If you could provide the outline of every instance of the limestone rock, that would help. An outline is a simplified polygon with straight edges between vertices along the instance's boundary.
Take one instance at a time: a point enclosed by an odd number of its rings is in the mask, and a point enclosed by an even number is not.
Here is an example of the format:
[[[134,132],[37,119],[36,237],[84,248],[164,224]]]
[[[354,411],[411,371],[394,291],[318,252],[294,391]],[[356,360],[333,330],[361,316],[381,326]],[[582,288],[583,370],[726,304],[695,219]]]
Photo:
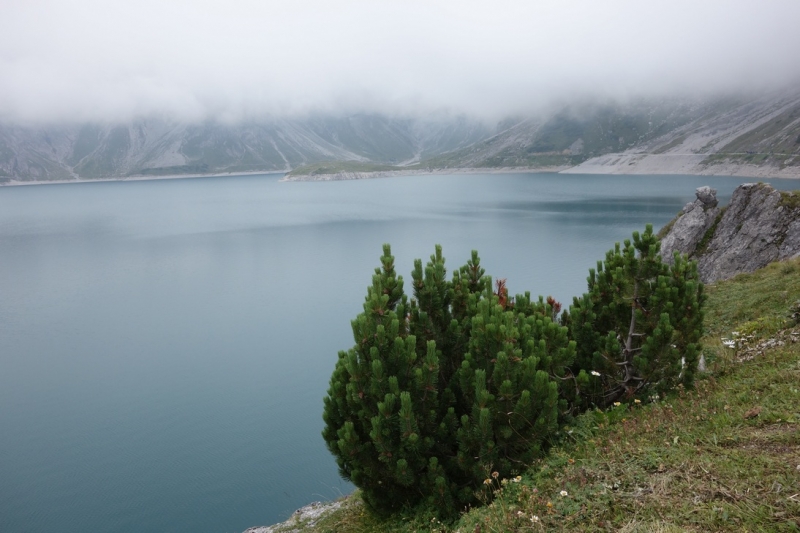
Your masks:
[[[661,256],[664,261],[671,264],[673,260],[673,255],[675,251],[691,256],[696,250],[706,233],[713,225],[721,209],[717,208],[716,190],[705,186],[696,190],[697,199],[685,206],[673,223],[671,230],[662,238],[661,247]]]
[[[717,190],[708,186],[703,186],[696,189],[696,195],[697,199],[705,206],[710,207],[716,207],[718,203],[716,196]]]
[[[314,502],[295,511],[289,519],[282,523],[270,526],[260,526],[248,528],[244,533],[300,533],[313,530],[316,523],[319,519],[338,509],[343,505],[344,501],[342,499],[332,502]]]
[[[716,206],[715,190],[703,186],[697,190],[697,200],[686,206],[662,240],[662,258],[670,261],[674,250],[678,251],[697,261],[701,280],[706,283],[711,283],[761,268],[773,261],[785,259],[800,255],[800,200],[797,193],[782,193],[763,183],[748,183],[740,186],[734,191],[729,205],[723,211]]]

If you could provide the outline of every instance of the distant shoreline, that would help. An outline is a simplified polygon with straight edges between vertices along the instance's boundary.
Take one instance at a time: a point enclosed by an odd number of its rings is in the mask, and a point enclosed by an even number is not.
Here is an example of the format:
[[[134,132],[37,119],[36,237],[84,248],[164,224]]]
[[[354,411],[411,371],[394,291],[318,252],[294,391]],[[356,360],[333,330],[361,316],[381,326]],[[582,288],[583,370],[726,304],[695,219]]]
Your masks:
[[[100,178],[80,178],[64,180],[33,180],[29,181],[11,180],[7,182],[0,182],[0,187],[9,186],[45,185],[54,184],[84,183],[103,182],[132,181],[166,180],[179,179],[207,178],[212,177],[228,177],[271,174],[285,174],[285,171],[248,171],[246,172],[237,172],[202,174],[184,174],[149,176],[135,176]]]
[[[308,174],[292,176],[287,174],[279,181],[286,182],[331,181],[336,181],[366,179],[409,176],[428,175],[477,174],[537,173],[557,173],[573,167],[565,166],[555,167],[507,167],[485,168],[474,168],[470,167],[462,168],[426,169],[392,170],[368,171],[344,171],[327,174]]]
[[[727,172],[710,172],[708,168],[702,172],[622,172],[613,166],[589,168],[578,166],[533,167],[457,168],[368,171],[344,171],[328,174],[290,176],[287,171],[260,171],[228,172],[205,174],[182,174],[151,176],[136,176],[101,178],[94,179],[80,178],[64,180],[18,180],[0,181],[0,188],[5,187],[79,183],[162,180],[208,178],[284,174],[279,182],[340,181],[426,175],[542,173],[553,173],[599,175],[699,175],[761,179],[800,179],[800,168],[778,169],[745,165],[719,165]]]

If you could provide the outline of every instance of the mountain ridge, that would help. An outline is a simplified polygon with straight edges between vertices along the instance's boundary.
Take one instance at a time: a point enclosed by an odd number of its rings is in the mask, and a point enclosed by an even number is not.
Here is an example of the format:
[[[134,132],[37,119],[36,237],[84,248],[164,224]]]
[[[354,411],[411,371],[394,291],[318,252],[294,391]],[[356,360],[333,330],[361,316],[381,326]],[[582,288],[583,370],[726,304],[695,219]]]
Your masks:
[[[502,169],[553,171],[592,174],[708,174],[762,177],[800,177],[800,92],[753,96],[641,99],[625,102],[584,102],[556,107],[537,116],[511,116],[492,126],[461,114],[424,118],[400,118],[377,114],[318,115],[301,118],[273,118],[236,124],[209,121],[195,125],[162,118],[142,119],[125,124],[91,124],[30,127],[0,123],[0,181],[15,182],[270,172],[287,172],[287,179],[348,179],[348,172],[358,176],[449,171],[460,169],[495,171]]]

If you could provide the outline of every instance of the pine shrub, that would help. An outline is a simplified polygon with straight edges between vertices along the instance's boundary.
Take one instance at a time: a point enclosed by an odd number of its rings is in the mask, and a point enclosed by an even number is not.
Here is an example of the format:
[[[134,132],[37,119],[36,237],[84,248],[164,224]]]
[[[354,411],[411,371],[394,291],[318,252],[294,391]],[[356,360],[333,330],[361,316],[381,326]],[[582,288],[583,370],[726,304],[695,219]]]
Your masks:
[[[564,328],[552,319],[552,307],[541,301],[532,303],[528,294],[509,300],[506,295],[492,293],[491,279],[483,273],[477,252],[448,282],[440,246],[424,268],[418,259],[412,272],[413,297],[409,302],[403,291],[403,278],[396,275],[389,245],[385,245],[381,268],[376,269],[362,312],[352,323],[355,345],[339,356],[325,401],[323,438],[338,463],[341,475],[359,487],[368,506],[379,514],[422,503],[448,514],[476,502],[485,481],[492,473],[505,478],[522,471],[548,448],[567,404],[559,398],[557,376],[566,374],[576,351]]]
[[[703,285],[699,280],[696,263],[676,253],[673,266],[663,263],[659,255],[660,243],[652,231],[652,225],[647,225],[644,234],[633,232],[633,240],[626,240],[621,248],[619,242],[594,269],[590,269],[587,294],[575,299],[564,321],[569,324],[571,336],[577,343],[577,353],[573,367],[577,380],[577,394],[571,399],[578,408],[592,406],[604,407],[613,403],[663,393],[681,384],[687,387],[692,385],[699,358],[703,319],[701,306],[704,300]]]
[[[519,474],[545,453],[570,415],[584,409],[660,394],[680,384],[691,387],[699,355],[704,295],[695,264],[676,254],[673,266],[660,261],[658,240],[649,224],[644,233],[615,246],[588,276],[588,291],[559,318],[560,304],[551,298],[532,301],[529,293],[509,298],[504,280],[498,280],[495,292],[476,252],[449,280],[439,245],[424,267],[421,260],[415,261],[412,276],[413,297],[405,296],[403,278],[397,275],[389,245],[385,245],[380,267],[376,269],[361,312],[352,322],[354,347],[339,354],[324,404],[324,441],[336,459],[341,475],[359,488],[369,509],[380,514],[423,504],[447,515],[491,497],[491,478],[506,478]]]

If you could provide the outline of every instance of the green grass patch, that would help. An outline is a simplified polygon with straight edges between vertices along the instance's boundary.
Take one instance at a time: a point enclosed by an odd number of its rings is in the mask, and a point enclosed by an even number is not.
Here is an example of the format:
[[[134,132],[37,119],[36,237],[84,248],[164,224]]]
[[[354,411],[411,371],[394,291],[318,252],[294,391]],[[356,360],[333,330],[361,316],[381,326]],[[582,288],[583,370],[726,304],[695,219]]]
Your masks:
[[[672,141],[667,144],[660,147],[652,152],[655,154],[661,154],[683,143],[683,141],[687,138],[687,134],[684,134],[677,137]]]
[[[706,286],[706,292],[709,298],[706,311],[706,331],[708,335],[715,336],[728,334],[744,323],[760,320],[787,318],[789,307],[800,298],[800,258],[771,264],[755,272],[740,274],[730,280],[714,285]]]
[[[286,175],[291,177],[308,176],[316,176],[341,173],[342,172],[367,172],[390,171],[399,171],[419,168],[417,166],[409,167],[401,167],[389,165],[354,161],[329,161],[299,166]]]
[[[157,176],[174,175],[197,174],[208,174],[212,171],[207,164],[201,163],[199,164],[174,166],[168,167],[161,167],[140,169],[128,174],[130,176]]]
[[[704,165],[710,165],[730,163],[733,164],[750,164],[754,165],[771,164],[782,168],[800,165],[800,158],[792,154],[768,153],[736,153],[734,154],[721,152],[709,156],[701,162]]]
[[[789,209],[796,209],[800,208],[800,191],[780,191],[781,198],[779,202],[779,206],[785,207]]]
[[[486,159],[476,167],[481,168],[523,167],[541,168],[569,166],[575,166],[586,160],[587,156],[577,155],[553,154],[519,154],[509,150],[492,157]]]
[[[707,250],[708,246],[711,241],[722,218],[727,209],[727,206],[723,206],[720,210],[713,223],[705,233],[691,256],[695,258],[702,256]]]

